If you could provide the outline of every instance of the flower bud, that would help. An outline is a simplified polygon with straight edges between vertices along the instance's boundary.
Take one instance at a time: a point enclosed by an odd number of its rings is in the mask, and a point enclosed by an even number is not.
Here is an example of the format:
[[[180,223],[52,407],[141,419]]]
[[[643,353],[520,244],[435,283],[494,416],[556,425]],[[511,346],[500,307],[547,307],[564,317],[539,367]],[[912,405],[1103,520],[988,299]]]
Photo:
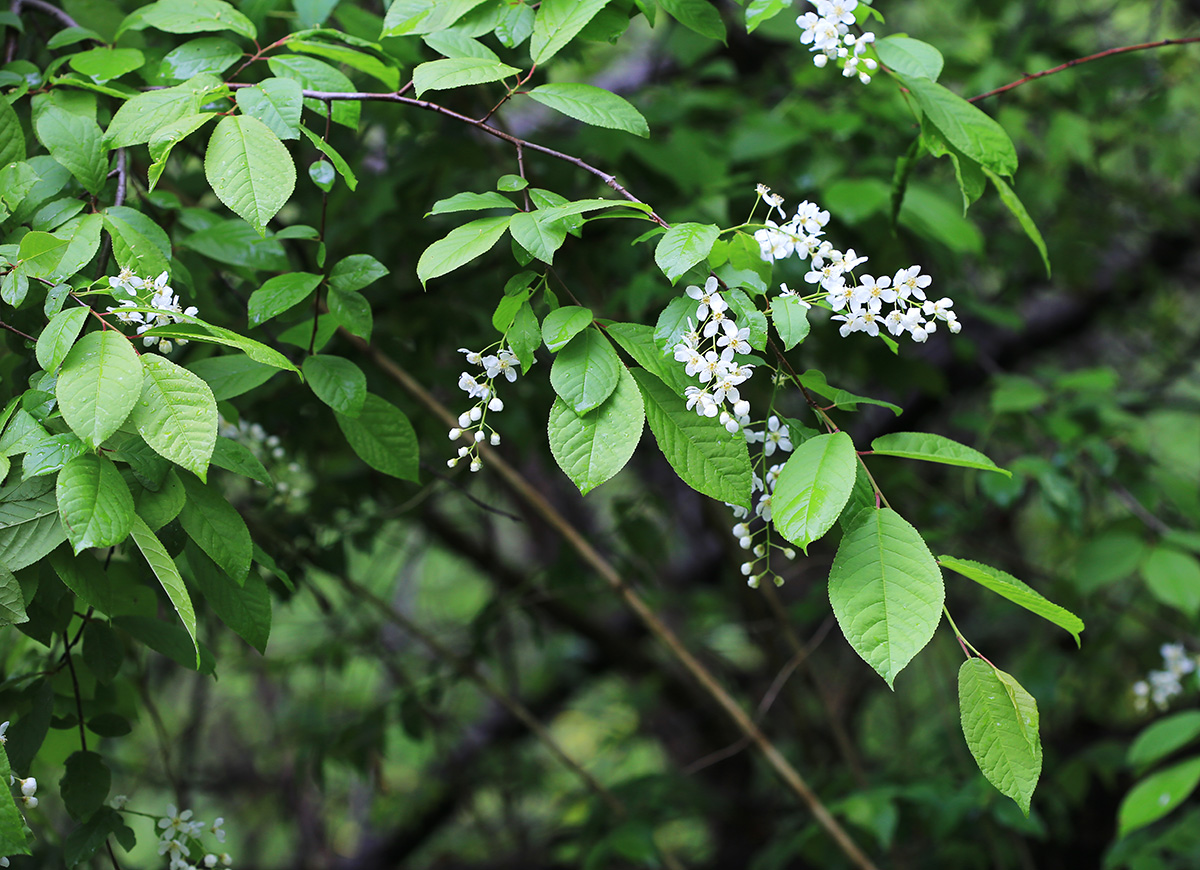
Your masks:
[[[477,422],[481,419],[482,411],[478,405],[470,409],[469,414],[469,418],[471,422]]]
[[[468,412],[465,412],[459,415],[458,422],[460,427],[464,429],[470,427],[472,420]]]
[[[492,432],[490,439],[490,444],[493,446],[498,446],[501,442],[501,436],[496,432]]]
[[[456,427],[449,430],[449,439],[453,441],[460,438],[462,434],[462,429],[457,427]]]
[[[748,401],[743,399],[735,403],[733,407],[733,412],[736,417],[743,417],[749,414],[750,410],[750,405]]]
[[[474,438],[475,442],[482,442],[486,437],[484,432],[480,429],[475,432]]]
[[[466,446],[461,446],[458,450],[458,457],[463,458],[467,456],[470,451],[470,448]]]
[[[760,558],[765,554],[765,547],[761,544],[757,544],[753,549],[754,555]]]
[[[737,420],[731,418],[725,422],[724,427],[729,434],[737,434],[740,428],[740,426]]]
[[[481,469],[482,465],[481,461],[477,458],[472,460],[470,467],[470,472],[477,472]]]
[[[752,540],[750,536],[746,535],[739,538],[739,545],[742,549],[749,550],[752,545]]]
[[[743,523],[739,523],[732,527],[732,534],[740,538],[749,534],[748,524]]]
[[[785,548],[783,551],[785,558],[789,560],[794,560],[796,556],[795,550],[791,548]]]
[[[501,412],[504,407],[503,401],[498,397],[494,397],[489,401],[488,406],[489,410],[496,412]]]
[[[750,576],[753,570],[753,564],[749,562],[741,563],[740,569],[741,573],[745,576]]]

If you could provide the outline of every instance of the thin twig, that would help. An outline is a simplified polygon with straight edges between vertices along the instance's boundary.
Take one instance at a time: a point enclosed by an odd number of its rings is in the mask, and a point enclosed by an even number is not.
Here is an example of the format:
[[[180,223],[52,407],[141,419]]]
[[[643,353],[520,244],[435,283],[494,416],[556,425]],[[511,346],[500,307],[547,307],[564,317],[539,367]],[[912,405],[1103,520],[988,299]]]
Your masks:
[[[20,15],[21,7],[26,6],[55,18],[66,27],[78,27],[77,22],[65,11],[43,0],[13,0],[9,9],[16,15]]]
[[[0,321],[0,327],[14,333],[31,342],[36,342],[35,338],[29,335],[5,322]]]
[[[80,738],[81,750],[87,753],[87,742],[81,693],[78,679],[71,654],[71,641],[66,631],[63,631],[63,637],[65,648],[64,654],[71,678],[77,713]]]
[[[113,204],[120,207],[124,202],[126,198],[128,177],[127,170],[127,153],[126,148],[122,147],[117,149],[117,188]]]
[[[1019,79],[985,93],[969,98],[968,102],[974,103],[1011,90],[1028,82],[1048,76],[1088,62],[1124,53],[1199,42],[1200,37],[1175,38],[1114,48],[1083,57],[1074,59],[1055,67],[1031,74],[1027,74]]]

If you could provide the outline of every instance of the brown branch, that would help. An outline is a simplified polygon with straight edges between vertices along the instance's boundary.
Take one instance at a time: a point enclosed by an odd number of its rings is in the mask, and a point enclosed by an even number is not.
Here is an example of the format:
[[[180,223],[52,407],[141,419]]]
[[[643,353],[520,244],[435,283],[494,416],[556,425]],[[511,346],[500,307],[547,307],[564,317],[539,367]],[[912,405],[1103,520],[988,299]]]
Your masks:
[[[14,333],[31,342],[36,342],[36,339],[13,326],[0,320],[0,327]]]
[[[492,448],[482,443],[480,449],[488,466],[500,476],[513,492],[547,523],[623,600],[645,626],[666,646],[673,656],[692,676],[704,691],[731,719],[735,727],[757,747],[769,765],[788,787],[807,807],[817,822],[855,865],[863,870],[876,870],[876,866],[835,818],[818,796],[773,743],[704,665],[692,654],[675,633],[576,528],[530,483]],[[371,359],[385,373],[449,426],[455,426],[457,418],[394,360],[340,327],[343,337]]]
[[[1174,38],[1153,42],[1124,46],[1110,49],[1087,56],[1074,59],[1055,67],[1031,74],[1027,74],[1019,79],[985,93],[969,98],[968,102],[974,103],[1011,90],[1028,82],[1048,76],[1088,62],[1124,53],[1199,42],[1200,36],[1189,38]]]

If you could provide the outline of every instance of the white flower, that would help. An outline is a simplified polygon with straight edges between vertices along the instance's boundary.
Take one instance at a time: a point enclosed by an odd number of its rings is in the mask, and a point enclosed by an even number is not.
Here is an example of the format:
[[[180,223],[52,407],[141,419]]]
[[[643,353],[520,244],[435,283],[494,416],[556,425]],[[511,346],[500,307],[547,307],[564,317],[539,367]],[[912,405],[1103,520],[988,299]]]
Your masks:
[[[781,425],[780,420],[773,415],[768,419],[767,430],[763,433],[764,447],[764,455],[770,456],[778,449],[784,452],[790,452],[793,448],[789,433],[789,428],[785,425]]]
[[[718,292],[719,282],[715,277],[709,276],[702,291],[697,285],[692,285],[686,288],[686,294],[698,302],[696,317],[698,321],[703,322],[709,317],[710,311],[715,314],[727,310],[728,306]]]
[[[9,721],[4,721],[6,722],[0,723],[0,745],[6,744],[7,740],[5,735],[10,723]]]
[[[30,777],[21,781],[21,792],[23,796],[29,798],[35,795],[37,788],[37,782],[35,778]]]
[[[194,815],[191,809],[179,812],[174,804],[167,804],[167,815],[159,819],[157,827],[164,830],[160,836],[164,842],[172,840],[181,832],[185,833],[190,827],[188,820]],[[160,855],[165,853],[165,848],[160,844]],[[188,854],[185,848],[183,855]]]
[[[857,256],[854,249],[850,248],[844,253],[833,251],[830,255],[833,260],[839,264],[843,272],[848,273],[852,272],[857,266],[867,262],[868,258],[864,256]]]
[[[759,516],[766,522],[770,522],[772,515],[772,494],[764,494],[758,501],[755,507],[755,513]]]
[[[479,352],[471,350],[467,348],[459,348],[458,351],[464,354],[468,363],[476,365],[482,365],[482,354]]]
[[[222,827],[224,822],[223,817],[217,817],[208,830],[214,835],[218,842],[224,843],[225,841],[226,834]]]
[[[906,300],[912,296],[922,301],[926,298],[924,289],[930,285],[932,280],[929,276],[920,275],[921,266],[915,265],[906,269],[902,269],[896,272],[892,281],[893,286],[897,292],[898,297]]]
[[[925,317],[935,317],[944,321],[952,319],[955,316],[951,308],[953,301],[946,296],[935,302],[926,300],[922,306]]]
[[[750,331],[748,327],[739,329],[733,321],[726,320],[723,324],[725,333],[717,338],[717,346],[730,348],[735,353],[748,354],[752,351],[748,341]]]
[[[810,235],[819,235],[830,218],[830,212],[819,208],[816,204],[806,200],[798,205],[793,221],[796,225]]]
[[[816,0],[815,4],[819,15],[849,25],[855,23],[854,11],[858,4],[858,0]]]
[[[896,291],[890,287],[890,280],[886,275],[877,279],[870,275],[863,275],[856,290],[856,294],[866,305],[870,311],[879,312],[883,303],[894,303],[897,297]]]

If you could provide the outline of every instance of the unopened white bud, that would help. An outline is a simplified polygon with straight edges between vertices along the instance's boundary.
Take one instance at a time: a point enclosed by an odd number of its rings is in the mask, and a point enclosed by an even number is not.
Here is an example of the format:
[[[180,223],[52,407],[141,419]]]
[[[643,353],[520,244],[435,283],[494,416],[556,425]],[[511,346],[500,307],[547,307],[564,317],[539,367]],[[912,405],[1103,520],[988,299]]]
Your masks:
[[[743,417],[749,414],[750,410],[750,405],[748,401],[744,400],[740,400],[733,405],[733,412],[736,417]]]
[[[482,416],[482,412],[479,406],[475,406],[469,410],[469,418],[471,422],[478,422]]]
[[[731,418],[724,423],[724,429],[731,434],[736,434],[740,429],[740,425],[737,420]]]
[[[759,577],[749,577],[747,580],[747,586],[752,589],[757,589],[759,585]]]
[[[472,420],[468,412],[465,412],[459,415],[458,422],[460,427],[464,429],[470,427]]]
[[[791,548],[785,548],[783,551],[785,558],[789,560],[794,560],[796,556],[795,550]]]
[[[458,461],[457,457],[448,459],[446,464],[449,468],[453,468],[457,465]]]
[[[458,450],[458,457],[463,458],[467,456],[470,451],[470,448],[466,446],[461,446]]]
[[[753,564],[749,562],[741,563],[740,569],[741,573],[745,576],[749,576],[753,570]]]
[[[744,523],[739,523],[732,527],[732,534],[737,537],[741,538],[749,534],[748,525]]]
[[[828,61],[828,56],[822,53],[817,53],[813,59],[814,66],[818,68],[824,68]]]
[[[459,439],[462,434],[462,430],[463,429],[456,427],[449,430],[449,439],[453,441]]]
[[[499,434],[495,432],[493,432],[490,438],[490,444],[493,446],[498,446],[501,442],[501,438]]]
[[[477,430],[474,435],[474,439],[477,443],[482,441],[486,438],[485,433],[481,430]]]
[[[23,796],[22,799],[26,807],[30,809],[33,809],[37,807],[39,802],[37,797],[31,796]]]
[[[472,460],[470,467],[470,472],[477,472],[481,469],[482,465],[481,461],[477,458]]]
[[[37,787],[37,782],[35,778],[30,777],[22,781],[21,788],[22,794],[27,797],[31,797],[35,794]]]
[[[752,545],[752,540],[750,536],[746,535],[739,538],[739,545],[742,549],[749,550]]]
[[[755,556],[761,558],[765,553],[765,548],[763,544],[759,544],[754,547],[753,551]]]
[[[488,406],[489,410],[496,412],[501,412],[504,407],[503,401],[498,397],[494,397],[489,401]]]

